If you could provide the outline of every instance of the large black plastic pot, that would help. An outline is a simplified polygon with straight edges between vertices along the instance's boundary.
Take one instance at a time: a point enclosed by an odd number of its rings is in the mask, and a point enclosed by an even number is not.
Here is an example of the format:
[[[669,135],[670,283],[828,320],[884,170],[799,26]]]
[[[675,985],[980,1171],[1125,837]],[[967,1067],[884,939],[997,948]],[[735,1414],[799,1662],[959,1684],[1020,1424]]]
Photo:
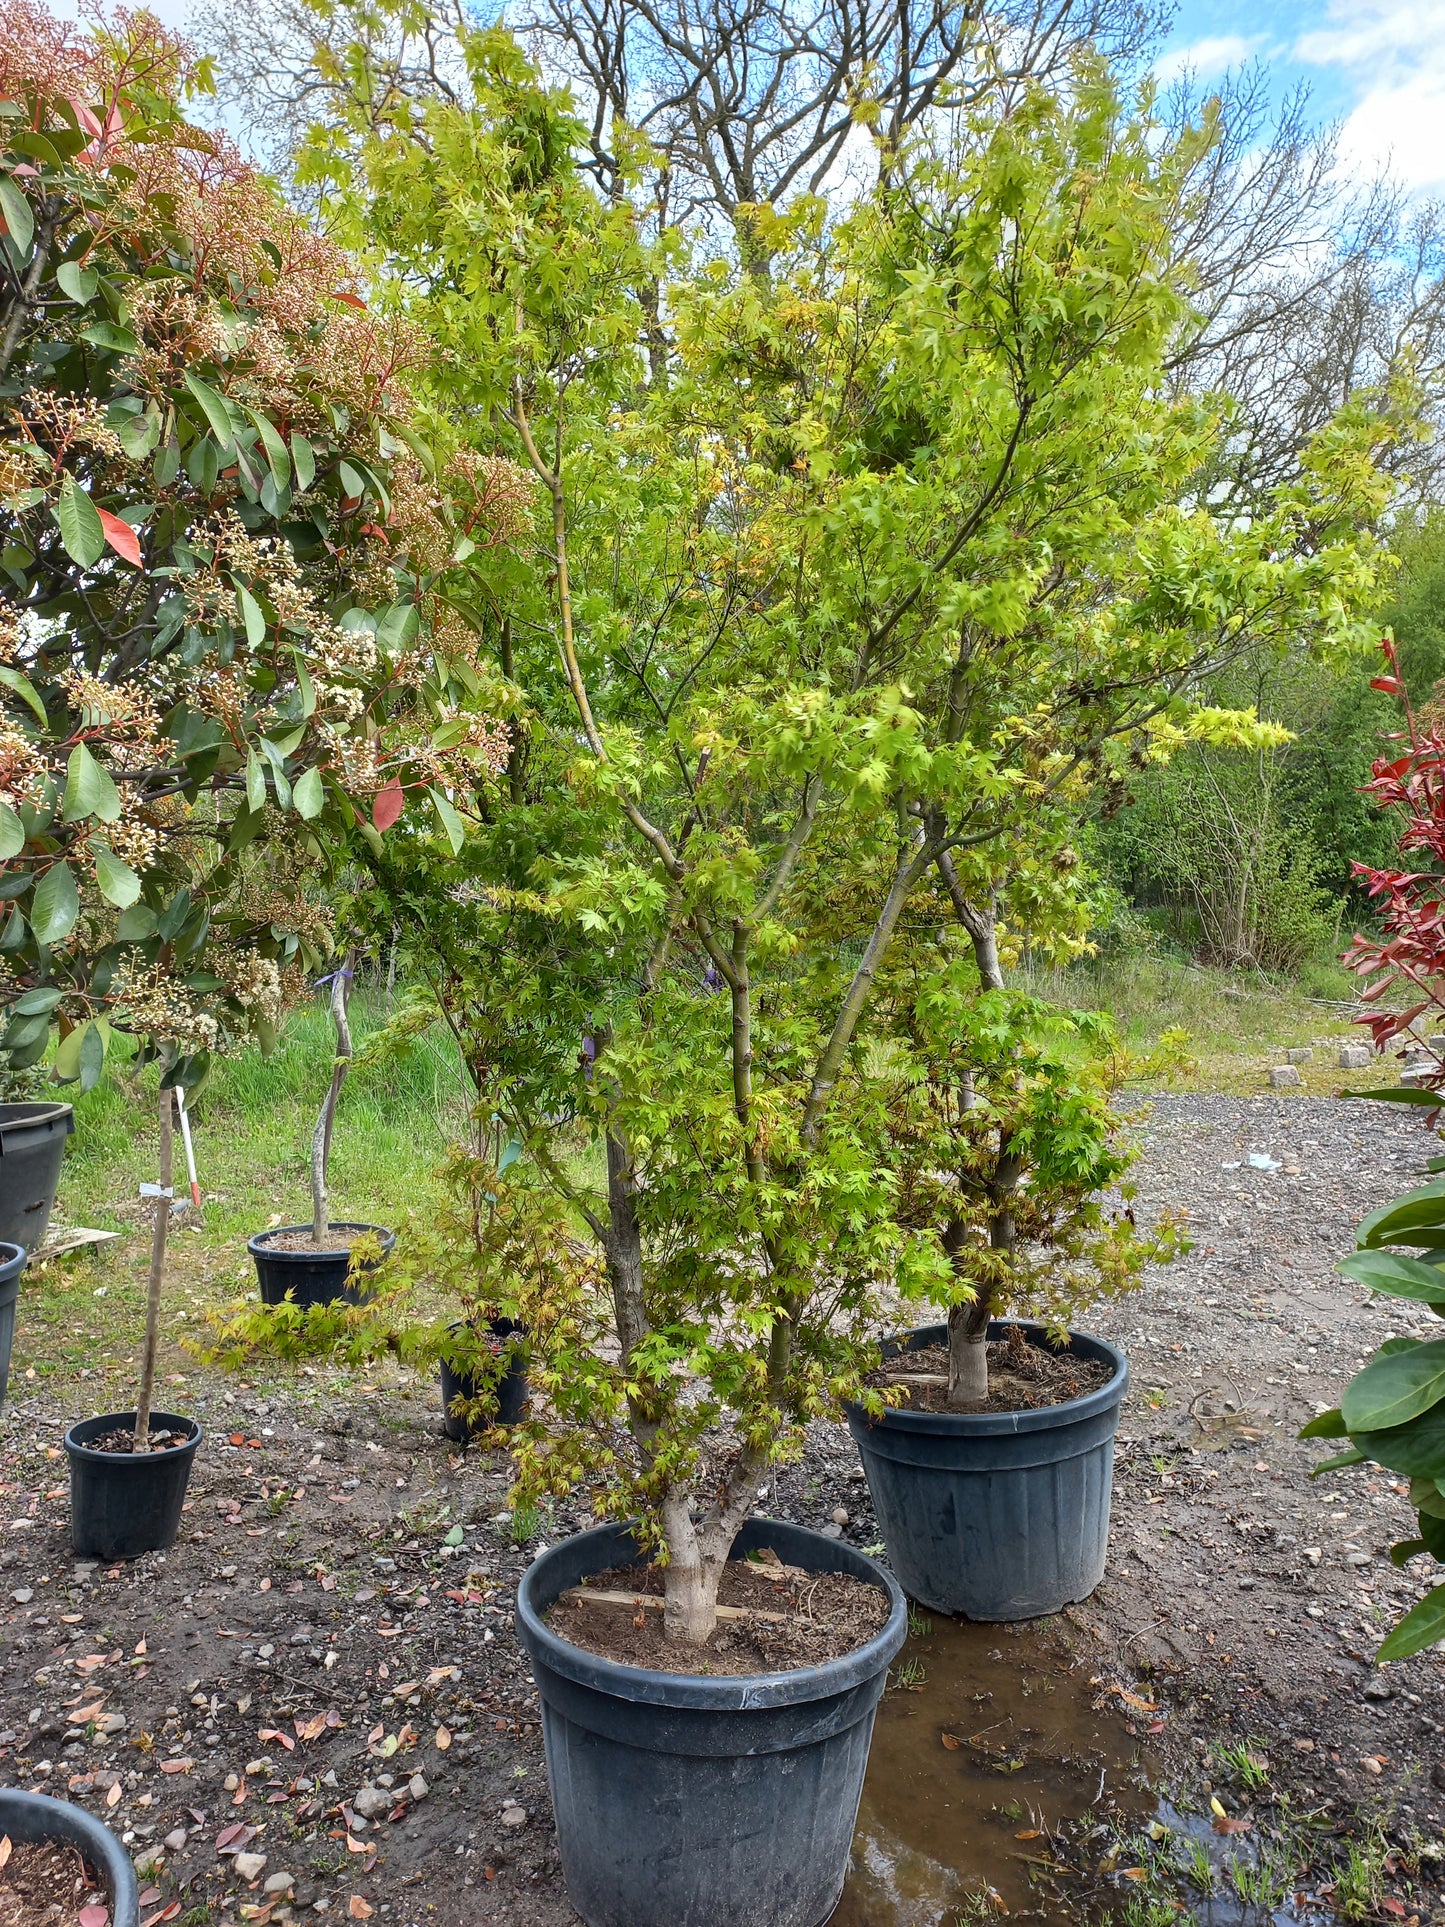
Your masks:
[[[844,1882],[876,1709],[890,1663],[906,1636],[906,1603],[894,1579],[859,1551],[802,1528],[758,1518],[745,1524],[731,1556],[769,1546],[786,1562],[812,1570],[850,1573],[885,1590],[892,1606],[885,1629],[855,1653],[817,1668],[737,1678],[669,1674],[622,1665],[583,1650],[549,1630],[541,1616],[566,1587],[639,1555],[627,1527],[611,1526],[587,1531],[542,1554],[529,1568],[517,1591],[517,1630],[531,1658],[541,1700],[545,1749],[568,1898],[588,1927],[821,1927],[836,1907]]]
[[[19,1244],[0,1242],[0,1411],[4,1408],[15,1326],[20,1277],[27,1259],[26,1251]]]
[[[137,1927],[139,1916],[138,1884],[128,1853],[111,1830],[78,1805],[46,1795],[6,1787],[0,1789],[0,1836],[7,1836],[18,1845],[57,1841],[74,1846],[104,1882],[110,1905],[112,1927]]]
[[[893,1568],[908,1596],[935,1611],[986,1621],[1013,1621],[1050,1614],[1091,1594],[1105,1571],[1112,1490],[1114,1438],[1130,1372],[1125,1354],[1103,1340],[1073,1332],[1067,1343],[1073,1357],[1106,1362],[1114,1373],[1106,1384],[1079,1398],[1043,1408],[1012,1412],[940,1413],[894,1408],[874,1422],[856,1405],[848,1409],[848,1423],[861,1455],[873,1504]],[[946,1325],[916,1329],[884,1344],[885,1357],[947,1343]],[[1045,1327],[1024,1322],[1021,1329],[1032,1344],[1047,1345]],[[1003,1338],[1010,1326],[997,1321],[990,1326],[989,1342]]]
[[[133,1558],[147,1552],[169,1549],[177,1537],[193,1459],[203,1436],[197,1421],[169,1413],[152,1412],[151,1427],[185,1433],[184,1443],[162,1451],[142,1454],[102,1452],[91,1448],[89,1441],[119,1428],[133,1428],[135,1412],[100,1415],[72,1426],[62,1441],[70,1462],[71,1542],[76,1555],[107,1560]]]
[[[271,1306],[282,1304],[290,1294],[298,1306],[307,1307],[337,1302],[359,1303],[363,1294],[349,1283],[350,1249],[319,1250],[309,1245],[303,1250],[276,1249],[271,1240],[301,1231],[309,1236],[310,1226],[288,1226],[258,1234],[250,1239],[247,1247],[255,1263],[262,1302]],[[395,1233],[390,1229],[349,1222],[332,1224],[331,1229],[358,1233],[374,1231],[380,1242],[383,1260],[395,1245]]]
[[[31,1102],[0,1104],[0,1243],[17,1244],[31,1252],[41,1243],[48,1227],[63,1162],[66,1138],[75,1130],[73,1108],[69,1103]]]
[[[488,1424],[497,1426],[512,1425],[520,1417],[528,1396],[525,1350],[519,1345],[512,1349],[505,1372],[493,1390],[498,1402],[495,1416]],[[452,1416],[451,1409],[454,1400],[460,1397],[469,1401],[477,1398],[481,1389],[476,1380],[453,1369],[444,1355],[439,1361],[445,1436],[459,1443],[468,1438],[474,1429],[487,1429],[486,1423],[480,1428],[469,1428],[466,1419]],[[488,1330],[501,1341],[525,1336],[525,1325],[508,1317],[488,1321]],[[449,1328],[456,1333],[465,1329],[461,1324]]]

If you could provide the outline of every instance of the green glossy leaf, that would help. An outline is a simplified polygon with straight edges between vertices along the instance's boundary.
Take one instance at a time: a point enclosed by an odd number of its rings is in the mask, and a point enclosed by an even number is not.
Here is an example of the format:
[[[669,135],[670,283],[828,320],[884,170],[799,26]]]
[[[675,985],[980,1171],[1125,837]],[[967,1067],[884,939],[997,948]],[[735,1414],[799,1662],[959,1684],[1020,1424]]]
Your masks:
[[[125,911],[138,900],[141,892],[141,880],[134,870],[103,843],[95,841],[90,846],[96,861],[98,886],[105,899],[118,909]]]
[[[27,677],[22,672],[0,664],[0,684],[10,689],[24,701],[42,725],[48,725],[48,719],[43,703]]]
[[[63,999],[65,993],[62,987],[44,986],[24,992],[15,1002],[11,1008],[14,1014],[20,1016],[47,1015],[55,1009]]]
[[[74,877],[66,861],[55,861],[36,885],[30,913],[30,923],[37,939],[43,944],[54,945],[64,940],[74,928],[79,916],[79,895]]]
[[[1358,1228],[1357,1246],[1369,1250],[1392,1242],[1431,1246],[1445,1242],[1445,1184],[1436,1183],[1418,1188],[1367,1215]]]
[[[1413,1342],[1403,1349],[1379,1352],[1348,1384],[1340,1405],[1345,1424],[1351,1435],[1394,1428],[1413,1419],[1445,1398],[1445,1339]]]
[[[263,647],[266,635],[266,623],[263,611],[249,590],[238,583],[236,587],[237,599],[249,646],[254,650]]]
[[[297,779],[292,790],[292,799],[299,816],[308,821],[321,813],[325,799],[323,782],[319,769],[313,766],[304,771]]]
[[[1409,1477],[1445,1479],[1445,1406],[1435,1405],[1405,1425],[1380,1431],[1362,1432],[1353,1436],[1355,1444],[1368,1458],[1385,1467]]]
[[[92,1020],[84,1026],[79,1054],[80,1081],[82,1091],[89,1091],[98,1084],[103,1073],[106,1053],[106,1036],[98,1024]]]
[[[28,938],[28,926],[18,904],[13,907],[0,935],[0,953],[17,951],[23,947]]]
[[[75,822],[95,816],[106,822],[115,822],[121,814],[120,799],[112,777],[82,742],[73,749],[68,760],[62,813],[64,822]]]
[[[190,371],[185,374],[185,386],[202,408],[212,433],[223,450],[232,450],[234,446],[234,432],[229,411],[223,398],[214,388]]]
[[[175,479],[180,469],[180,451],[178,442],[173,439],[157,450],[152,470],[156,485],[160,488],[167,488]]]
[[[465,843],[466,831],[461,818],[451,803],[439,789],[434,787],[429,790],[429,794],[451,846],[453,854],[459,854]]]
[[[23,263],[28,258],[34,237],[34,218],[26,195],[13,179],[7,176],[0,176],[0,211],[4,217],[5,225]]]
[[[75,1026],[58,1042],[53,1061],[53,1069],[58,1082],[67,1083],[77,1080],[80,1072],[80,1054],[83,1032],[86,1026]]]
[[[1409,1502],[1420,1514],[1426,1514],[1445,1522],[1445,1494],[1436,1480],[1414,1479],[1411,1483]]]
[[[83,267],[77,262],[69,261],[61,264],[56,271],[56,280],[61,289],[71,301],[81,306],[88,305],[98,291],[99,277],[95,270]]]
[[[346,497],[351,498],[359,498],[364,495],[366,488],[366,479],[352,463],[344,460],[339,463],[337,473]]]
[[[106,351],[134,355],[140,353],[141,343],[131,330],[111,322],[100,322],[82,331],[80,338]]]
[[[1297,1435],[1301,1439],[1318,1437],[1323,1438],[1344,1437],[1349,1434],[1339,1407],[1319,1414],[1300,1429]]]
[[[248,810],[253,813],[262,811],[266,800],[266,787],[264,766],[254,749],[248,752],[246,771],[246,793]]]
[[[1337,1270],[1344,1276],[1377,1292],[1425,1303],[1445,1301],[1445,1269],[1392,1251],[1377,1248],[1350,1254],[1337,1265]]]
[[[1337,1455],[1318,1464],[1312,1468],[1309,1477],[1313,1479],[1334,1471],[1365,1462],[1367,1454],[1356,1446],[1343,1453]]]
[[[294,654],[297,675],[298,687],[302,701],[303,716],[309,718],[314,714],[316,707],[315,689],[304,659],[298,649]]]
[[[69,480],[54,513],[66,551],[75,562],[85,568],[93,567],[106,548],[104,530],[98,512],[89,495]]]
[[[122,912],[118,925],[118,935],[121,941],[138,943],[147,942],[157,934],[157,919],[153,910],[146,904],[138,902]]]
[[[311,487],[315,477],[316,464],[314,451],[308,439],[297,432],[293,432],[290,441],[291,455],[294,468],[297,489],[303,492]]]
[[[1413,1086],[1399,1086],[1349,1093],[1356,1098],[1438,1108],[1445,1104],[1445,1093]]]
[[[128,457],[137,462],[144,460],[156,446],[159,440],[160,422],[154,415],[131,415],[120,424],[117,430],[123,448]]]
[[[1391,1546],[1389,1556],[1392,1564],[1398,1568],[1402,1568],[1411,1560],[1428,1550],[1424,1540],[1417,1538],[1400,1541]]]
[[[1382,1662],[1406,1658],[1445,1639],[1445,1585],[1435,1587],[1413,1606],[1382,1643],[1378,1650],[1377,1659]]]
[[[291,466],[286,446],[280,434],[266,416],[256,409],[247,409],[257,429],[272,478],[278,489],[285,489],[290,482]]]
[[[25,830],[21,819],[8,802],[0,801],[0,861],[8,860],[21,852],[25,843]]]

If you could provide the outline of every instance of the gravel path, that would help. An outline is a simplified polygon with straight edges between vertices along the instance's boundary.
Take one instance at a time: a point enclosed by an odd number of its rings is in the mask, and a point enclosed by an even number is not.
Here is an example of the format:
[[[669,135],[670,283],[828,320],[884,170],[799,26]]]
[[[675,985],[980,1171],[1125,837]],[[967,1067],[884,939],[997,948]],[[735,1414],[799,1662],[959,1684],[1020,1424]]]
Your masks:
[[[514,1584],[533,1548],[512,1543],[503,1460],[447,1450],[429,1386],[349,1391],[342,1405],[302,1379],[256,1391],[212,1377],[189,1404],[208,1425],[185,1537],[173,1554],[118,1569],[77,1565],[69,1551],[60,1430],[104,1385],[25,1384],[0,1433],[0,1779],[66,1791],[115,1823],[146,1867],[156,1918],[239,1927],[243,1904],[260,1920],[378,1917],[378,1927],[564,1927],[575,1919],[562,1892],[540,1754],[535,1691],[510,1626]],[[1164,1094],[1141,1122],[1140,1216],[1187,1209],[1195,1245],[1189,1255],[1083,1321],[1126,1347],[1134,1374],[1121,1429],[1110,1574],[1057,1631],[1094,1673],[1143,1684],[1160,1709],[1147,1729],[1167,1768],[1207,1782],[1218,1741],[1256,1741],[1274,1783],[1351,1833],[1379,1810],[1400,1838],[1445,1831],[1445,1658],[1433,1653],[1377,1672],[1370,1657],[1385,1627],[1430,1581],[1392,1568],[1385,1551],[1413,1525],[1401,1482],[1362,1470],[1310,1484],[1317,1451],[1294,1436],[1386,1335],[1436,1327],[1429,1312],[1365,1299],[1333,1271],[1363,1212],[1409,1186],[1433,1145],[1419,1123],[1380,1107],[1306,1096],[1246,1098]],[[871,1545],[879,1536],[847,1429],[815,1425],[804,1460],[777,1479],[766,1509]],[[553,1535],[585,1522],[565,1508],[549,1524]],[[294,1876],[290,1893],[264,1891],[279,1873]]]

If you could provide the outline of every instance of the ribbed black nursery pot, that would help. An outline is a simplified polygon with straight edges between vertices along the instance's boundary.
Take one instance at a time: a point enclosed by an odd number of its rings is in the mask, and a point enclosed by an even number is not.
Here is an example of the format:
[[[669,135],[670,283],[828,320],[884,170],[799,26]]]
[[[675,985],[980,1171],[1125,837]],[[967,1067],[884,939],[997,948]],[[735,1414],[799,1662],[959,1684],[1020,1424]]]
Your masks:
[[[475,1379],[455,1371],[444,1355],[439,1361],[445,1436],[460,1443],[479,1430],[514,1424],[520,1417],[529,1394],[524,1347],[519,1345],[512,1350],[506,1370],[494,1389],[498,1404],[496,1415],[478,1428],[469,1428],[466,1419],[452,1416],[451,1408],[454,1400],[461,1397],[469,1401],[477,1397],[480,1389]],[[501,1341],[525,1336],[526,1326],[508,1317],[488,1321],[488,1330]],[[466,1328],[459,1324],[449,1328],[455,1333]]]
[[[66,1139],[75,1129],[73,1108],[69,1103],[29,1102],[0,1104],[0,1243],[18,1244],[28,1251],[35,1251],[47,1231],[62,1168]]]
[[[90,1441],[118,1429],[133,1429],[135,1412],[102,1415],[71,1426],[63,1441],[70,1465],[72,1547],[76,1555],[106,1560],[127,1559],[169,1548],[177,1537],[192,1464],[203,1433],[197,1421],[169,1413],[152,1412],[151,1429],[182,1433],[184,1442],[161,1451],[141,1454],[104,1452],[92,1448]]]
[[[136,1927],[139,1919],[138,1887],[130,1856],[112,1831],[79,1805],[42,1794],[6,1787],[0,1789],[0,1834],[20,1846],[56,1841],[76,1847],[103,1881],[110,1904],[111,1927]]]
[[[359,1303],[365,1294],[349,1283],[350,1249],[332,1250],[310,1246],[300,1250],[276,1249],[271,1240],[298,1233],[310,1236],[310,1226],[288,1226],[264,1232],[249,1239],[247,1248],[255,1263],[262,1302],[269,1306],[280,1305],[290,1294],[297,1305],[303,1308],[337,1302]],[[395,1233],[390,1229],[357,1223],[333,1223],[329,1229],[353,1233],[375,1232],[380,1243],[383,1261],[395,1245]],[[376,1268],[370,1264],[363,1271]]]
[[[882,1589],[891,1603],[887,1625],[865,1647],[819,1667],[745,1678],[675,1675],[623,1665],[583,1650],[549,1630],[541,1616],[567,1586],[640,1556],[627,1527],[600,1527],[570,1539],[536,1559],[517,1588],[517,1622],[540,1692],[547,1764],[568,1898],[588,1927],[821,1927],[838,1903],[844,1882],[876,1710],[890,1663],[906,1636],[906,1603],[893,1577],[856,1549],[803,1528],[758,1518],[745,1524],[731,1556],[768,1546],[787,1563],[811,1570],[848,1573]]]
[[[20,1277],[27,1260],[25,1249],[14,1242],[2,1242],[0,1246],[0,1412],[4,1408],[17,1311]]]
[[[1091,1594],[1105,1574],[1111,1502],[1114,1438],[1130,1372],[1126,1355],[1102,1339],[1071,1332],[1066,1349],[1075,1358],[1104,1362],[1113,1369],[1109,1382],[1081,1397],[1043,1408],[1010,1412],[941,1413],[894,1407],[874,1422],[856,1404],[848,1409],[848,1425],[858,1446],[889,1559],[908,1597],[935,1611],[985,1621],[1015,1621],[1050,1614]],[[948,1343],[946,1325],[910,1330],[884,1345],[885,1358]],[[1028,1342],[1047,1346],[1045,1327],[1022,1323]],[[991,1344],[1005,1337],[1011,1326],[995,1320],[987,1335]]]

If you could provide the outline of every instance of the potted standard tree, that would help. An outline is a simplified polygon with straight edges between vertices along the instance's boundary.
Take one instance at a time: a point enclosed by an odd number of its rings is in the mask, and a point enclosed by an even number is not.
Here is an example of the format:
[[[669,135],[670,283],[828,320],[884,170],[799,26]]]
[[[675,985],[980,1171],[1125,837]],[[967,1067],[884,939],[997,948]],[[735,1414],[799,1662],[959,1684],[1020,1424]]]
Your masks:
[[[989,901],[990,927],[967,946],[947,926],[909,958],[891,982],[902,1072],[895,1112],[905,1219],[935,1235],[948,1269],[929,1294],[948,1317],[889,1339],[868,1397],[851,1404],[848,1415],[891,1562],[909,1596],[930,1609],[981,1620],[1017,1620],[1050,1613],[1093,1592],[1103,1575],[1107,1551],[1114,1435],[1128,1382],[1128,1361],[1115,1345],[1072,1328],[1087,1303],[1135,1287],[1147,1262],[1166,1262],[1177,1249],[1178,1227],[1168,1215],[1146,1235],[1135,1227],[1127,1171],[1136,1154],[1110,1096],[1123,1075],[1171,1070],[1167,1050],[1145,1064],[1129,1065],[1104,1016],[1058,1009],[1003,984]]]
[[[1187,170],[1154,128],[1128,125],[1104,76],[999,121],[970,122],[958,165],[894,153],[889,188],[830,225],[813,202],[782,219],[750,214],[743,260],[684,272],[677,236],[650,249],[628,198],[599,199],[575,162],[581,131],[500,31],[466,40],[473,100],[427,107],[423,126],[334,128],[313,153],[336,220],[379,245],[437,345],[429,391],[532,467],[547,515],[537,550],[473,572],[482,626],[527,697],[503,790],[457,869],[393,868],[384,915],[436,942],[438,994],[460,1034],[486,1036],[491,1107],[593,1240],[606,1289],[555,1344],[532,1334],[528,1376],[557,1422],[524,1430],[518,1491],[539,1503],[581,1488],[608,1523],[541,1554],[518,1590],[518,1625],[536,1670],[567,1891],[589,1927],[819,1927],[841,1891],[875,1703],[905,1624],[897,1584],[847,1543],[751,1515],[774,1469],[798,1454],[807,1421],[862,1393],[886,1286],[946,1288],[939,1240],[901,1224],[890,1039],[874,999],[880,972],[938,858],[963,843],[1016,836],[1118,736],[1137,753],[1193,668],[1242,618],[1348,620],[1339,584],[1369,577],[1352,528],[1292,553],[1285,532],[1177,512],[1215,425],[1162,397],[1162,348],[1182,305],[1161,261],[1166,214]],[[1207,576],[1220,623],[1200,622],[1194,587]]]
[[[329,990],[329,1009],[335,1036],[331,1075],[312,1135],[309,1162],[313,1206],[311,1224],[286,1226],[252,1236],[247,1247],[255,1263],[262,1302],[272,1307],[289,1301],[303,1308],[332,1303],[343,1296],[354,1301],[361,1289],[359,1278],[388,1256],[396,1240],[392,1229],[351,1222],[333,1222],[329,1206],[329,1167],[337,1105],[353,1056],[349,1009],[358,952],[353,945],[321,985]]]
[[[462,833],[444,790],[497,765],[506,745],[481,705],[464,634],[434,649],[438,578],[456,540],[421,459],[386,427],[404,428],[404,339],[362,311],[344,254],[316,238],[222,142],[185,124],[180,105],[194,77],[184,50],[146,14],[88,34],[23,8],[0,36],[0,378],[10,399],[0,423],[1,856],[7,864],[2,1053],[27,1067],[53,1043],[53,1074],[92,1087],[118,1035],[161,1072],[161,1155],[141,1396],[136,1411],[105,1415],[71,1431],[77,1545],[112,1556],[168,1542],[200,1428],[148,1408],[168,1219],[172,1089],[199,1089],[212,1051],[274,1032],[287,980],[319,965],[319,913],[306,879],[356,835],[381,836],[357,809],[388,790],[423,789]],[[129,1482],[121,1509],[90,1501],[93,1482],[110,1472]]]

